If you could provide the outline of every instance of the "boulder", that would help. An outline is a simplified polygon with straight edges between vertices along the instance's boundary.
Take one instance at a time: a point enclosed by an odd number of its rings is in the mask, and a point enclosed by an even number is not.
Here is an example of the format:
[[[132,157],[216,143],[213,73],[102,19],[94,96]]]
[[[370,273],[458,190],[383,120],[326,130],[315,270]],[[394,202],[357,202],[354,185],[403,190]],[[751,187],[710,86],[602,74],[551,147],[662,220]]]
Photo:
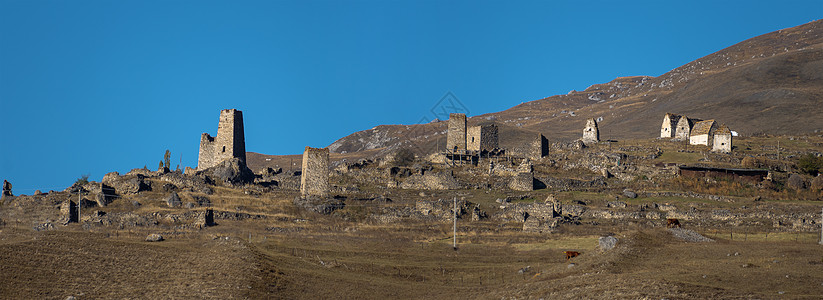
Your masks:
[[[573,217],[578,217],[582,215],[585,211],[586,210],[584,206],[578,205],[562,205],[561,209],[563,214]]]
[[[598,240],[598,245],[600,249],[606,251],[610,250],[614,248],[618,240],[618,239],[612,236],[607,236],[605,237],[600,237]]]
[[[801,175],[797,174],[793,174],[791,175],[790,175],[787,181],[787,186],[793,189],[798,190],[805,189],[806,185],[805,181]]]
[[[146,241],[149,242],[159,242],[164,240],[163,236],[159,234],[150,234],[146,237]]]
[[[623,191],[623,195],[628,198],[635,199],[633,198],[637,198],[638,195],[634,192],[630,190],[626,189]]]
[[[818,175],[818,176],[814,178],[811,182],[810,186],[815,190],[823,190],[823,175]]]
[[[216,178],[224,182],[224,183],[237,184],[253,183],[255,176],[253,172],[238,158],[233,158],[225,160],[216,166],[206,169],[206,171]]]
[[[171,207],[179,207],[183,204],[179,196],[176,192],[172,192],[165,200],[168,206]]]
[[[628,205],[624,202],[618,201],[612,201],[607,203],[607,207],[612,208],[626,208],[627,206]]]

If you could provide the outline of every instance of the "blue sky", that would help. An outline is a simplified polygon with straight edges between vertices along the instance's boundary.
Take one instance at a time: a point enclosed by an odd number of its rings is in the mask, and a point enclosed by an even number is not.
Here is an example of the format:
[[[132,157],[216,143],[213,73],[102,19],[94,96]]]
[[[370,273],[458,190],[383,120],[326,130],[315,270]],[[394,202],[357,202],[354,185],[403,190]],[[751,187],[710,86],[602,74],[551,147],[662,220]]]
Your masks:
[[[605,82],[619,76],[642,75],[657,76],[683,64],[754,36],[820,19],[823,15],[823,1],[525,1],[320,1],[74,1],[0,0],[0,178],[13,182],[15,194],[64,189],[83,173],[98,181],[105,173],[143,167],[156,168],[166,148],[172,152],[173,165],[196,166],[200,133],[216,134],[219,109],[236,108],[244,112],[247,150],[268,154],[299,154],[305,146],[325,147],[342,136],[382,124],[411,124],[428,115],[430,107],[451,90],[475,115],[503,110],[517,104]]]

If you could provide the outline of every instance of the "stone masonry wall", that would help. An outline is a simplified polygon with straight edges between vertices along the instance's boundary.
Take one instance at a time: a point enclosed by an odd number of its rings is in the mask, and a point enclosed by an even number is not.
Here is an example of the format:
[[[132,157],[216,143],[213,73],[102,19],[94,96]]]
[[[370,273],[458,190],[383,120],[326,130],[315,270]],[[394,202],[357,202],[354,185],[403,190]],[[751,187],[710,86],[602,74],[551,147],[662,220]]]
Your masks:
[[[448,132],[447,137],[446,148],[448,151],[452,151],[456,150],[460,151],[467,150],[466,139],[467,135],[466,133],[467,129],[466,120],[466,115],[461,113],[451,113],[449,119]]]
[[[221,110],[219,119],[217,136],[213,137],[204,132],[201,136],[198,164],[197,170],[200,170],[212,167],[229,158],[237,158],[246,163],[246,157],[244,131],[242,111],[234,109]]]
[[[717,134],[713,136],[712,151],[727,153],[732,151],[732,134]]]
[[[538,133],[537,137],[532,143],[532,148],[531,146],[532,151],[530,157],[532,159],[538,160],[543,157],[547,156],[549,153],[549,144],[547,138],[542,134]]]
[[[587,121],[586,126],[583,131],[583,136],[582,141],[586,144],[595,143],[599,142],[600,138],[599,135],[599,131],[596,120],[590,117]]]
[[[498,127],[492,123],[491,125],[475,126],[468,128],[466,141],[468,150],[473,151],[482,151],[484,150],[489,151],[498,148],[498,142],[499,138],[498,133]]]
[[[313,148],[307,146],[304,151],[302,165],[301,188],[301,196],[305,198],[309,196],[328,197],[330,189],[329,176],[329,148]]]

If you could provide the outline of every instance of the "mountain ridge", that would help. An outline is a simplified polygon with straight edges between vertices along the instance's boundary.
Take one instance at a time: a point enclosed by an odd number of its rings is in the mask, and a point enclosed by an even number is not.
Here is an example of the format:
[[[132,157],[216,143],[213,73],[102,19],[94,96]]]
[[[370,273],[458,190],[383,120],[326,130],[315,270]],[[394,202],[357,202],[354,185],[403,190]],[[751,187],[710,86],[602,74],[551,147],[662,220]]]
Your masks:
[[[493,122],[500,126],[500,147],[512,149],[533,138],[538,131],[553,141],[570,141],[580,137],[586,118],[598,118],[602,139],[654,138],[658,136],[660,123],[665,113],[673,113],[701,119],[715,119],[743,135],[812,133],[823,130],[823,120],[814,116],[823,115],[823,19],[804,24],[768,33],[745,40],[673,69],[659,76],[622,76],[605,83],[592,84],[583,91],[572,91],[564,95],[556,95],[519,104],[502,111],[483,114],[468,118],[469,125]],[[369,151],[370,155],[381,154],[404,147],[411,148],[421,153],[437,152],[445,143],[448,120],[438,120],[425,124],[401,125],[380,125],[370,129],[359,131],[339,139],[328,146],[331,152],[341,154],[379,149],[384,151]]]

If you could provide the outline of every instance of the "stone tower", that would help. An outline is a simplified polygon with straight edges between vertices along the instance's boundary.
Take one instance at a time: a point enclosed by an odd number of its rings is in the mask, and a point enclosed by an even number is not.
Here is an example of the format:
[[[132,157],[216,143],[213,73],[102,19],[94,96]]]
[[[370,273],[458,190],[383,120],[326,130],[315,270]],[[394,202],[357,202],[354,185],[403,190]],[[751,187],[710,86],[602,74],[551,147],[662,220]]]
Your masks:
[[[490,151],[497,148],[499,139],[498,132],[498,128],[494,123],[489,125],[477,126],[469,127],[467,131],[467,149],[473,151]]]
[[[313,148],[307,146],[304,151],[302,163],[301,184],[301,195],[304,199],[309,196],[326,197],[329,195],[330,186],[329,179],[329,148]]]
[[[530,155],[529,155],[531,159],[538,160],[548,155],[549,153],[549,144],[547,139],[542,133],[538,133],[536,139],[532,143],[531,151]]]
[[[595,143],[599,142],[600,137],[599,136],[599,131],[597,123],[594,118],[588,118],[586,124],[586,125],[583,131],[583,136],[582,141],[586,144]]]
[[[462,113],[451,113],[449,117],[448,134],[447,133],[446,151],[463,151],[467,150],[466,138],[467,136],[467,130],[466,115]]]
[[[201,135],[198,163],[197,169],[200,170],[212,167],[229,158],[238,158],[245,164],[246,158],[244,131],[242,111],[234,109],[224,109],[220,113],[217,136],[213,137],[206,133]]]

